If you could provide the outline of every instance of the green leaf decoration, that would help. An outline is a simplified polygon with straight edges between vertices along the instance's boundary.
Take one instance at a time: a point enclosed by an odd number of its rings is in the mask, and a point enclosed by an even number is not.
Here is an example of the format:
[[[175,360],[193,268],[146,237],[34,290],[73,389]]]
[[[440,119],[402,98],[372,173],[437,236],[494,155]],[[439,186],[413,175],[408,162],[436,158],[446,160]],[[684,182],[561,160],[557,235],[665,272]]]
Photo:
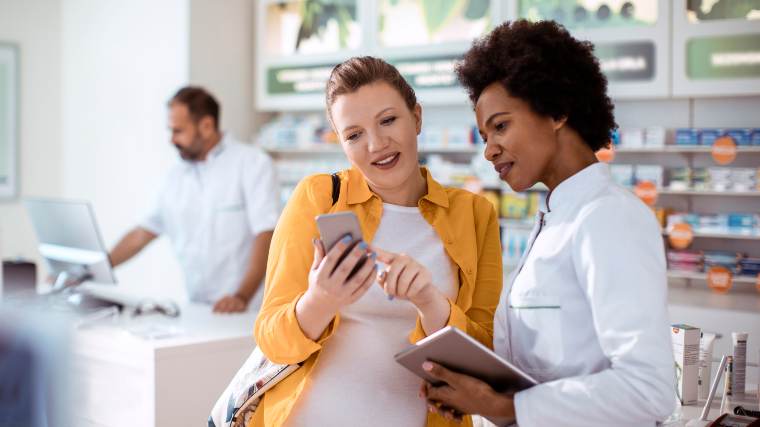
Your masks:
[[[422,6],[428,33],[432,35],[439,31],[454,15],[464,7],[464,0],[422,0]]]

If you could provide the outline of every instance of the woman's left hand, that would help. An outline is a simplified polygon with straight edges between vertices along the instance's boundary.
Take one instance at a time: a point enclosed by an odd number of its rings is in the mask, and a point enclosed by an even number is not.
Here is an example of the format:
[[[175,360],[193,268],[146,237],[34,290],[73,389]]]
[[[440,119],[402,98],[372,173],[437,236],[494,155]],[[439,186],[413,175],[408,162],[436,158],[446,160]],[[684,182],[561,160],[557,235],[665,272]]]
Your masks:
[[[477,414],[483,416],[497,418],[501,420],[510,421],[515,420],[515,412],[513,396],[498,393],[486,383],[476,378],[453,372],[434,362],[426,361],[422,367],[429,375],[447,384],[439,386],[434,386],[427,382],[423,383],[420,393],[420,397],[426,399],[429,411],[437,413],[447,419],[461,420],[462,414]]]

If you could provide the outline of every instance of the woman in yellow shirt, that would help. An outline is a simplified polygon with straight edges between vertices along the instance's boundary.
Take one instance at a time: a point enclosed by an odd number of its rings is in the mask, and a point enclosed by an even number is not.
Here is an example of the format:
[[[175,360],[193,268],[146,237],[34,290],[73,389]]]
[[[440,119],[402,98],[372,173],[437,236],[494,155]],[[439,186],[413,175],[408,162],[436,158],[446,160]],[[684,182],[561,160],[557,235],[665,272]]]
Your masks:
[[[250,424],[254,426],[307,425],[355,426],[443,426],[453,422],[426,411],[425,403],[417,399],[420,381],[393,360],[393,355],[411,344],[448,325],[458,327],[491,348],[493,319],[501,288],[502,270],[498,218],[491,203],[483,198],[463,190],[443,188],[418,161],[417,137],[421,129],[421,108],[412,89],[394,67],[375,57],[355,57],[333,68],[326,92],[328,118],[352,167],[339,173],[340,189],[336,204],[332,201],[332,178],[326,174],[307,177],[297,186],[276,227],[270,250],[264,300],[255,328],[256,341],[265,355],[275,363],[303,365],[265,395]],[[342,241],[326,253],[320,241],[315,221],[316,215],[350,210],[358,216],[364,240],[355,245],[343,261],[337,260],[352,242]],[[363,254],[370,259],[353,277],[346,279]]]

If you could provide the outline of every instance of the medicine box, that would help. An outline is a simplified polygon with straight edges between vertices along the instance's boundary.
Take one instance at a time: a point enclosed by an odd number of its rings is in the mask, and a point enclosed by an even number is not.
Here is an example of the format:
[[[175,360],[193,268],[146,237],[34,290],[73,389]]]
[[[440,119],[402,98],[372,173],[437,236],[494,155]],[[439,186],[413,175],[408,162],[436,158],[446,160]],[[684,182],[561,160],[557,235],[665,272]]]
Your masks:
[[[700,329],[692,326],[681,324],[672,325],[671,331],[671,335],[677,375],[677,392],[681,402],[684,405],[693,404],[697,403],[698,393],[698,377]]]

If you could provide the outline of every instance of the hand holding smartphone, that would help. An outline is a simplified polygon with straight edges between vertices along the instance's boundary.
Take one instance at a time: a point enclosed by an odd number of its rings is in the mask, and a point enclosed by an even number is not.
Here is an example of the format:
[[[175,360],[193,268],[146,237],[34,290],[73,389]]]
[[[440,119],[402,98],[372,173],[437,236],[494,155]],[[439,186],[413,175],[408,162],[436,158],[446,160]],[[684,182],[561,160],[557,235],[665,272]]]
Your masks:
[[[330,251],[336,244],[347,236],[351,237],[347,248],[340,257],[331,274],[345,261],[348,254],[359,244],[363,241],[361,229],[356,215],[351,211],[320,215],[316,217],[317,226],[326,252]],[[353,267],[346,280],[351,280],[356,273],[362,268],[367,261],[369,254],[365,253]]]

